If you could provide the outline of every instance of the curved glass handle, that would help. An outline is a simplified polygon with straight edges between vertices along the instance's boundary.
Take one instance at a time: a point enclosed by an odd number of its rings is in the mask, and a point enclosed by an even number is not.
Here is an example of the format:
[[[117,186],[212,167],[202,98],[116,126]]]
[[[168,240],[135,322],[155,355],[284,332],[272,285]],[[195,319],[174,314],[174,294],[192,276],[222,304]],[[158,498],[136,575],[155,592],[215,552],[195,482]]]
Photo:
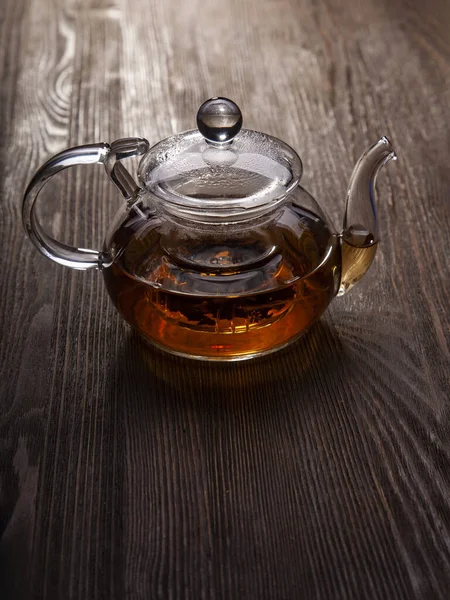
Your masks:
[[[54,156],[38,169],[28,185],[23,198],[22,209],[22,218],[24,227],[28,235],[34,244],[41,253],[59,264],[73,268],[83,270],[95,268],[101,268],[101,254],[97,251],[69,246],[57,241],[45,233],[38,219],[36,212],[36,199],[45,184],[58,172],[71,166],[100,163],[104,163],[108,156],[111,147],[105,143],[100,143],[68,149]]]
[[[119,140],[110,145],[103,143],[81,146],[68,149],[54,156],[38,169],[28,186],[23,197],[22,210],[22,218],[24,227],[28,235],[34,244],[41,253],[59,264],[81,270],[102,268],[102,254],[98,251],[70,246],[57,241],[45,233],[38,219],[36,211],[36,200],[44,185],[58,172],[71,166],[93,164],[97,163],[104,164],[108,175],[127,199],[136,195],[140,190],[132,177],[119,161],[123,159],[145,153],[148,149],[149,145],[147,141],[140,138],[131,138],[123,140]]]

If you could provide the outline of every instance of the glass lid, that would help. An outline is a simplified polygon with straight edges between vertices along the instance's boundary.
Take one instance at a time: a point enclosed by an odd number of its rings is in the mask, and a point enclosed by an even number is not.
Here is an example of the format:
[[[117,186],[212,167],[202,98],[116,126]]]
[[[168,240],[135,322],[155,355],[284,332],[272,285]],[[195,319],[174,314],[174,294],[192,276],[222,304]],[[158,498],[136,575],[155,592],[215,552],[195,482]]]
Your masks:
[[[156,144],[143,158],[139,167],[139,178],[142,185],[152,194],[165,201],[168,208],[187,215],[199,215],[213,219],[217,217],[229,217],[244,218],[248,215],[264,212],[282,201],[299,182],[302,172],[302,165],[300,159],[293,149],[279,140],[264,133],[242,129],[242,114],[237,105],[226,98],[214,98],[205,102],[200,108],[197,115],[198,129],[175,135]]]

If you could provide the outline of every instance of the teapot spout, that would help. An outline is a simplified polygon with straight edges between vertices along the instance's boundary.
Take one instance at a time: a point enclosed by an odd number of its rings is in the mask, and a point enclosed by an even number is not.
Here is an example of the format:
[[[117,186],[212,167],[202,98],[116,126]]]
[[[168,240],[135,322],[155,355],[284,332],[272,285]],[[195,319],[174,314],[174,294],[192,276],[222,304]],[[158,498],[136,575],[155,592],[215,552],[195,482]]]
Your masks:
[[[370,267],[377,249],[378,235],[378,222],[375,204],[375,189],[377,176],[382,166],[397,158],[390,142],[386,137],[382,137],[379,141],[363,153],[353,171],[350,181],[347,197],[346,209],[341,237],[341,252],[342,256],[341,277],[341,282],[338,295],[342,295],[360,280]]]

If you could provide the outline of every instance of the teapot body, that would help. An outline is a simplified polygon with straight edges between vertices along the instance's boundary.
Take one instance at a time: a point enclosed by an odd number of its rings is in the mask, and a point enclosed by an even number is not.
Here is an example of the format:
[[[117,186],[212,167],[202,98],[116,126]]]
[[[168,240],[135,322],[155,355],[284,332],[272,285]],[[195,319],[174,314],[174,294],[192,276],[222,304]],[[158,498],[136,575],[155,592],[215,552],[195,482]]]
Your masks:
[[[252,219],[233,223],[216,223],[188,220],[170,212],[161,201],[148,193],[133,204],[124,206],[117,216],[105,241],[103,255],[108,258],[103,269],[104,280],[110,296],[121,316],[148,341],[172,353],[209,360],[236,360],[248,358],[275,350],[291,342],[308,329],[321,315],[339,288],[341,256],[339,238],[331,230],[324,215],[312,197],[299,185],[277,209]]]

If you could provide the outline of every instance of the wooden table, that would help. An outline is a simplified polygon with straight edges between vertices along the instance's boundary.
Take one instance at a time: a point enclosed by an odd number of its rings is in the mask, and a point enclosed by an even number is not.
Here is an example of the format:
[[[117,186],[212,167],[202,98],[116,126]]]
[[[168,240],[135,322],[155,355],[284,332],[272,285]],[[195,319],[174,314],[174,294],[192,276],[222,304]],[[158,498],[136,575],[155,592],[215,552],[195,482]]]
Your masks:
[[[450,86],[450,3],[445,0],[203,0],[2,0],[0,22],[1,220],[0,353],[0,598],[5,599],[191,598],[196,599],[448,599],[450,595],[450,259],[450,181],[449,158]],[[371,272],[355,289],[338,301],[300,343],[260,361],[224,365],[190,362],[147,349],[114,312],[98,272],[72,272],[43,259],[26,238],[21,226],[21,197],[26,182],[40,163],[64,147],[142,134],[152,142],[195,125],[195,112],[202,101],[213,95],[231,96],[242,108],[246,127],[269,132],[296,147],[305,162],[304,182],[340,228],[348,178],[359,153],[381,135],[390,135],[400,158],[380,175],[379,209],[382,244]],[[122,199],[99,167],[66,171],[43,196],[40,210],[51,232],[63,241],[97,247]]]

